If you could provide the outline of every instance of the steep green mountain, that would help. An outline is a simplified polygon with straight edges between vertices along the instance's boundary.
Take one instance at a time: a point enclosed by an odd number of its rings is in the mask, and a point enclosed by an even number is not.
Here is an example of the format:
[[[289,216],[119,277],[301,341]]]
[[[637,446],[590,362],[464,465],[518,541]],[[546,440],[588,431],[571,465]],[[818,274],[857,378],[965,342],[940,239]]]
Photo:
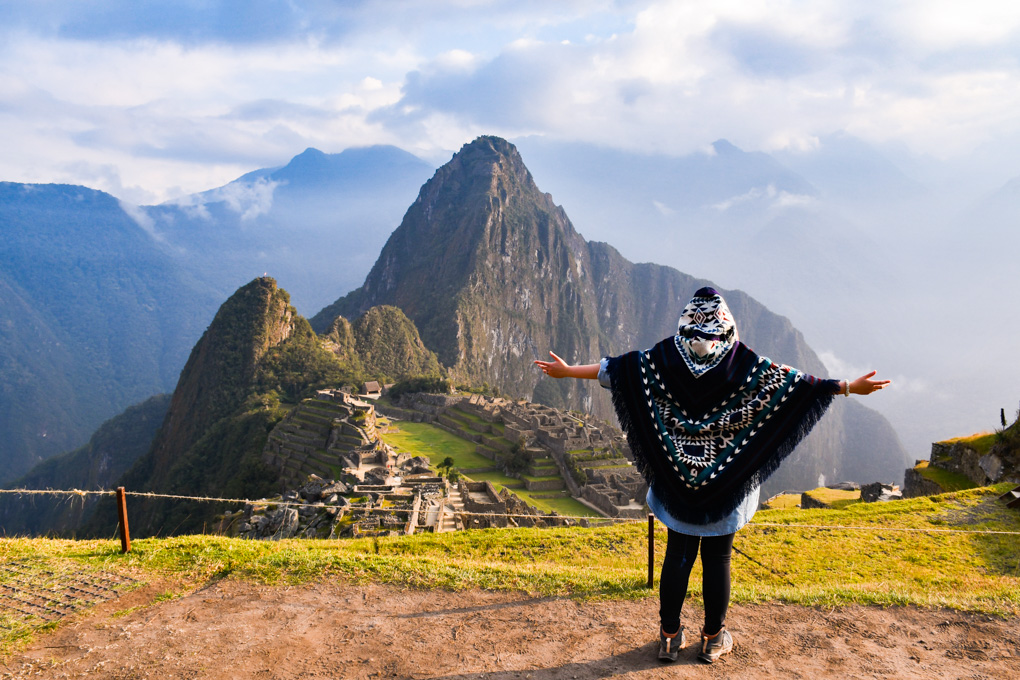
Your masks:
[[[425,346],[415,325],[399,308],[384,305],[369,309],[352,323],[342,316],[336,317],[322,335],[324,344],[360,381],[372,379],[387,383],[419,376],[441,376],[443,370],[435,354]]]
[[[323,334],[324,346],[335,355],[344,364],[350,366],[356,375],[360,376],[364,374],[364,368],[358,354],[357,343],[351,323],[345,317],[337,316]]]
[[[424,374],[437,375],[441,370],[436,356],[424,347],[413,324],[396,308],[374,308],[351,324],[339,318],[330,334],[320,338],[290,304],[289,294],[268,277],[261,277],[241,288],[222,305],[210,326],[194,348],[181,376],[160,430],[147,453],[118,482],[130,490],[182,495],[242,498],[260,498],[276,489],[277,473],[260,460],[268,433],[293,405],[316,390],[369,379],[383,380]],[[198,531],[224,507],[214,504],[132,498],[131,525],[133,534],[146,535]],[[112,531],[116,516],[109,501],[103,501],[84,531],[102,536]]]
[[[383,305],[370,308],[352,323],[351,331],[355,341],[356,353],[364,374],[388,383],[414,376],[438,376],[442,372],[437,356],[425,346],[414,323],[397,307]]]
[[[130,490],[199,496],[260,497],[272,490],[277,475],[259,460],[268,432],[286,412],[285,402],[297,400],[318,386],[340,384],[351,377],[333,354],[324,349],[307,322],[291,307],[288,293],[277,287],[275,280],[264,276],[242,287],[222,305],[185,365],[161,429],[150,449],[119,482]],[[131,532],[141,535],[198,531],[220,508],[212,504],[140,499],[131,507]],[[105,535],[115,521],[115,513],[101,504],[85,531]]]
[[[601,417],[613,417],[607,392],[590,381],[554,381],[541,376],[531,363],[551,349],[570,362],[593,362],[600,357],[648,346],[671,333],[681,310],[695,289],[708,283],[665,266],[630,263],[606,243],[588,243],[575,230],[564,211],[538,189],[514,146],[499,138],[481,137],[463,148],[427,182],[384,247],[363,286],[326,307],[311,320],[314,328],[325,330],[339,314],[353,319],[374,305],[397,305],[418,327],[423,339],[457,380],[495,385],[501,391],[558,407],[586,409]],[[898,480],[906,456],[889,426],[869,428],[870,437],[849,436],[863,420],[885,421],[862,406],[839,403],[775,478],[774,487],[815,487],[819,478],[854,479],[861,470],[880,469],[879,479]],[[738,321],[742,339],[761,353],[820,376],[826,369],[792,324],[740,291],[723,291]]]
[[[9,484],[6,488],[108,490],[149,448],[170,404],[170,394],[152,397],[102,424],[86,445],[72,452],[50,458],[36,466],[26,475]],[[50,532],[63,533],[72,532],[84,521],[90,518],[99,497],[89,496],[23,495],[14,496],[0,495],[0,525],[5,535],[37,535]]]
[[[113,196],[81,187],[0,183],[0,352],[0,484],[17,478],[43,459],[82,445],[99,424],[129,405],[170,388],[189,349],[216,307],[213,296],[179,267],[161,244],[137,224]]]

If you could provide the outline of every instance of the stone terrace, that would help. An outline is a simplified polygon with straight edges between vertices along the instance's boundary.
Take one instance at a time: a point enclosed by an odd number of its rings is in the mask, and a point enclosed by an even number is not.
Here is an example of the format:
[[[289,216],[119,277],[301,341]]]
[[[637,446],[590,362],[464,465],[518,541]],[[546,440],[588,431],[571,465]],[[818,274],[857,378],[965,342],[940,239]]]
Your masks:
[[[375,433],[375,413],[373,405],[354,398],[343,392],[335,390],[321,390],[314,398],[303,400],[271,432],[263,452],[263,460],[280,472],[281,488],[297,488],[303,485],[309,474],[314,474],[322,478],[337,478],[344,468],[358,468],[370,459],[377,460],[382,456],[385,467],[386,452]]]

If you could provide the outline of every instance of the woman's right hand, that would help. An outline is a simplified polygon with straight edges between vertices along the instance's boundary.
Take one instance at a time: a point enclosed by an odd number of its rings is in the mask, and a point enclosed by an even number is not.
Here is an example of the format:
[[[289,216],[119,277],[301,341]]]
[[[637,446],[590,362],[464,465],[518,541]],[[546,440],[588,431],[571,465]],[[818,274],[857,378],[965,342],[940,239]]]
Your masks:
[[[555,378],[569,377],[571,367],[562,359],[551,351],[549,353],[554,361],[545,361],[535,360],[534,363],[539,366],[544,373],[549,376]]]

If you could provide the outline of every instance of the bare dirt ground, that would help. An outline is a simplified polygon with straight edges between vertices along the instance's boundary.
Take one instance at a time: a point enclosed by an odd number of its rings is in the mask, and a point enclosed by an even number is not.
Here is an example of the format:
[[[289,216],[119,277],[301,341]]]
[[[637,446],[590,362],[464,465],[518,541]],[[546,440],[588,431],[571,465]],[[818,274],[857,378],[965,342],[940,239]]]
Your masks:
[[[656,660],[657,603],[654,598],[633,602],[580,602],[510,593],[421,591],[386,586],[322,583],[296,587],[268,587],[226,579],[174,600],[155,602],[163,587],[150,585],[98,606],[44,635],[0,666],[0,677],[201,678],[379,678],[519,680],[630,678],[1020,678],[1020,619],[1004,620],[949,611],[859,607],[820,609],[775,604],[732,607],[727,621],[737,643],[733,654],[712,665],[699,664],[693,645],[684,650],[678,663],[665,665]],[[683,616],[688,629],[698,629],[701,611],[690,606]]]

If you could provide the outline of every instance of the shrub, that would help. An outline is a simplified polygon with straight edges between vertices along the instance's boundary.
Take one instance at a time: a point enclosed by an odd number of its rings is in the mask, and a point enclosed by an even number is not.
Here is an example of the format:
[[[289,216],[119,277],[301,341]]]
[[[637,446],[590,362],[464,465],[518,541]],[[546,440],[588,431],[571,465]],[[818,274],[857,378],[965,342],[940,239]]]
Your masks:
[[[388,390],[388,395],[393,399],[395,399],[403,394],[422,393],[438,393],[445,394],[451,392],[451,385],[447,379],[437,376],[417,376],[400,381]]]
[[[512,447],[509,453],[503,459],[503,467],[505,472],[509,475],[517,475],[523,472],[529,465],[532,461],[532,457],[522,441],[518,441]]]

